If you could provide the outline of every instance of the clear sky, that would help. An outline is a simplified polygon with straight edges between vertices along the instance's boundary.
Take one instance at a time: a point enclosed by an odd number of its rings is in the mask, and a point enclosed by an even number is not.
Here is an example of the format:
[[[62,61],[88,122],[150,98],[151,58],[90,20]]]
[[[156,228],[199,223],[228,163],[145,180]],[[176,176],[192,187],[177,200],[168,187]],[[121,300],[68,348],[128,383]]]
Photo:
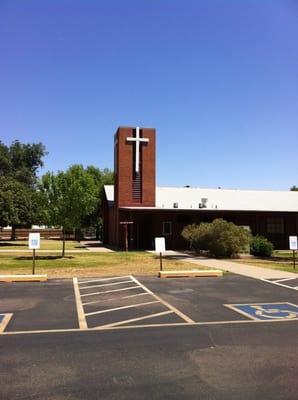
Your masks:
[[[25,142],[43,142],[49,152],[44,170],[66,169],[72,163],[92,164],[101,168],[113,166],[113,135],[119,125],[155,127],[157,131],[157,184],[168,186],[190,185],[204,187],[275,189],[287,190],[298,181],[298,0],[25,0],[0,0],[0,139],[9,145],[15,139]]]

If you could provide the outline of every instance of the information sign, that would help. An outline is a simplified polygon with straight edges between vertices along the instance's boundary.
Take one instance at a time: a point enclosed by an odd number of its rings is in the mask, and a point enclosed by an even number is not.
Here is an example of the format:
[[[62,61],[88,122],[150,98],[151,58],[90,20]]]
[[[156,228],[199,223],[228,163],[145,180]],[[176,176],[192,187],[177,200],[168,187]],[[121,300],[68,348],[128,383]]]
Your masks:
[[[163,237],[156,237],[155,240],[155,251],[159,253],[161,253],[165,252],[166,248],[165,250],[165,238]]]
[[[35,250],[40,248],[40,233],[29,233],[29,249]]]
[[[292,250],[297,250],[297,236],[289,236],[289,249]]]

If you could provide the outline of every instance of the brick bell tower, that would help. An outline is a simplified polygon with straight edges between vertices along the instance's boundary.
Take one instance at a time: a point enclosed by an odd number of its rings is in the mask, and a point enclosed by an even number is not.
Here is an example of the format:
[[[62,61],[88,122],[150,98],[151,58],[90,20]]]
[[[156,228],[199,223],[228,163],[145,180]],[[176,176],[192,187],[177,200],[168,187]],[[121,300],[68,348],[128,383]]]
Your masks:
[[[155,129],[151,128],[127,127],[119,127],[114,138],[114,160],[115,164],[114,169],[115,175],[114,196],[116,208],[127,207],[155,207],[155,188],[156,184],[155,179]]]

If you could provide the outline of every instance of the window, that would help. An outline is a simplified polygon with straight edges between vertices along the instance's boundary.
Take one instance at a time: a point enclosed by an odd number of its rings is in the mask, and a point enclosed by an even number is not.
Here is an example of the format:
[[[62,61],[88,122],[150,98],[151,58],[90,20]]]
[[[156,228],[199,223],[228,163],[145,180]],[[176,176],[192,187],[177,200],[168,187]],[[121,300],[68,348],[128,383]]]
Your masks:
[[[172,222],[163,222],[163,234],[164,236],[168,235],[172,235]]]
[[[267,220],[267,233],[270,234],[283,234],[284,232],[284,218],[280,216],[275,216],[273,217],[268,217]]]

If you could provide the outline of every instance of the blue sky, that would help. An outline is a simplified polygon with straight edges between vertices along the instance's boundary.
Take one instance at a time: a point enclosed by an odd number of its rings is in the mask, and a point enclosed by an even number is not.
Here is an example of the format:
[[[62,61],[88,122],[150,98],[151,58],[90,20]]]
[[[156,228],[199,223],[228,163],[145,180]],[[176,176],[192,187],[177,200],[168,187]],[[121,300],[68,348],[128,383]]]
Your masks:
[[[153,127],[157,128],[157,184],[173,186],[188,185],[207,187],[272,189],[288,190],[291,185],[298,184],[298,2],[294,0],[118,0],[0,0],[0,139],[8,144],[15,139],[25,142],[43,142],[50,154],[46,157],[44,171],[63,169],[74,163],[92,164],[101,168],[113,166],[113,135],[119,125]]]

